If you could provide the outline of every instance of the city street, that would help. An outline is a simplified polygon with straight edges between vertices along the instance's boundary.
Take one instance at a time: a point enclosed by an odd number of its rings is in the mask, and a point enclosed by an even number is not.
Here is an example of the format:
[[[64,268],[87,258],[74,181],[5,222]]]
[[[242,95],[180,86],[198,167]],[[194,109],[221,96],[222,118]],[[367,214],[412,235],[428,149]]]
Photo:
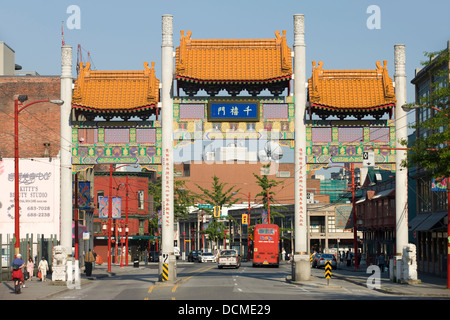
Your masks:
[[[51,296],[50,300],[148,300],[152,301],[165,300],[195,300],[240,301],[251,300],[256,301],[285,300],[370,300],[423,299],[434,298],[412,293],[407,295],[384,292],[367,288],[365,281],[370,275],[363,272],[355,272],[343,269],[333,270],[333,276],[328,285],[325,278],[323,269],[311,269],[311,280],[306,283],[300,283],[288,281],[291,274],[291,265],[286,263],[277,268],[253,268],[249,262],[243,262],[239,269],[218,269],[216,264],[210,263],[190,263],[179,261],[177,265],[177,281],[173,283],[166,283],[157,281],[157,263],[130,269],[126,272],[119,273],[113,277],[104,277],[91,281],[80,289],[67,290],[59,294]],[[358,276],[359,281],[351,279]],[[439,299],[450,299],[444,296]]]

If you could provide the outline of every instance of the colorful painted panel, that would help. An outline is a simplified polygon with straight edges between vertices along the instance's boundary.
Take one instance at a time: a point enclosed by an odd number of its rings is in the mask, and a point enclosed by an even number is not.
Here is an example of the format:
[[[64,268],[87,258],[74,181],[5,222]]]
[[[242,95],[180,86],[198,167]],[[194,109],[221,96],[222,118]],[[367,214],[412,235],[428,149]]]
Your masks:
[[[205,118],[205,105],[203,104],[181,104],[179,107],[179,118],[182,119],[201,119]]]
[[[156,141],[156,130],[154,129],[136,129],[136,142],[139,143],[155,143]]]
[[[84,209],[90,209],[90,182],[88,181],[80,181],[78,184],[78,208],[83,210]]]
[[[105,129],[105,143],[129,143],[130,141],[130,130],[128,129]]]
[[[109,198],[107,197],[99,197],[99,218],[102,219],[108,219],[109,215]],[[121,198],[119,197],[112,197],[112,205],[111,209],[112,219],[120,219],[121,217]]]
[[[263,119],[287,119],[289,118],[288,113],[288,104],[263,104]]]

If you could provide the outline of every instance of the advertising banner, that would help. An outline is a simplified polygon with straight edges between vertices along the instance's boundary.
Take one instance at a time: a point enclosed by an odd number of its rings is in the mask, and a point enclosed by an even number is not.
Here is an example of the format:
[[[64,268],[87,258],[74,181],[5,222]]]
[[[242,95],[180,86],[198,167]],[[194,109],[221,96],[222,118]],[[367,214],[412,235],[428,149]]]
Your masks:
[[[35,158],[31,159],[19,159],[19,205],[20,237],[25,238],[27,234],[38,234],[46,236],[55,235],[59,238],[60,234],[60,162],[58,158]],[[13,235],[15,222],[15,202],[14,191],[15,184],[14,159],[10,158],[6,158],[0,161],[0,184],[1,188],[0,197],[0,233]]]

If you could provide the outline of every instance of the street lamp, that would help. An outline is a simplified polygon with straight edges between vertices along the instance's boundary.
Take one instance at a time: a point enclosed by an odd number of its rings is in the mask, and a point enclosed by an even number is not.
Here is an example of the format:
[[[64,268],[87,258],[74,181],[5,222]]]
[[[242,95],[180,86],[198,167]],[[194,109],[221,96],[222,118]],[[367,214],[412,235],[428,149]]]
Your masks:
[[[112,216],[112,174],[118,169],[127,166],[133,166],[131,165],[121,165],[115,168],[113,168],[113,164],[110,164],[110,168],[109,187],[108,208],[108,253],[107,257],[108,261],[108,272],[111,272],[111,241],[111,227],[112,220],[111,222]],[[128,240],[128,232],[127,234],[127,242]],[[128,225],[128,221],[126,221],[127,226]],[[128,261],[128,256],[126,260]],[[127,186],[128,188],[128,184],[127,182]],[[117,243],[117,238],[116,241]],[[127,253],[128,255],[128,250]]]
[[[344,169],[349,171],[351,174],[351,181],[352,201],[353,221],[354,241],[355,267],[356,271],[359,267],[358,254],[357,232],[357,218],[355,202],[355,195],[356,187],[355,180],[354,167],[354,163],[350,163],[350,169],[344,166],[336,165],[329,166],[325,168],[336,167],[340,167]]]
[[[448,177],[447,178],[447,222],[447,258],[447,289],[450,289],[450,176]],[[438,112],[443,112],[442,110],[438,108],[433,106],[423,105],[403,105],[402,108],[405,112],[408,112],[414,109],[425,108],[430,108]],[[431,151],[435,151],[438,149],[426,149]],[[450,143],[448,140],[447,143],[450,147]],[[447,116],[448,118],[448,114],[444,114]]]
[[[250,234],[249,236],[250,220],[251,202],[251,194],[249,191],[248,196],[248,208],[247,227],[247,261],[249,261],[250,257]],[[239,194],[245,195],[245,194],[238,192],[236,192],[232,195]]]
[[[15,153],[15,176],[14,180],[15,184],[14,189],[14,198],[15,220],[15,255],[19,254],[20,242],[19,213],[19,206],[20,208],[19,199],[19,138],[18,121],[19,113],[31,105],[43,102],[49,102],[60,106],[65,102],[61,100],[39,100],[23,105],[24,102],[29,99],[27,95],[19,95],[15,100],[14,115],[14,131]]]

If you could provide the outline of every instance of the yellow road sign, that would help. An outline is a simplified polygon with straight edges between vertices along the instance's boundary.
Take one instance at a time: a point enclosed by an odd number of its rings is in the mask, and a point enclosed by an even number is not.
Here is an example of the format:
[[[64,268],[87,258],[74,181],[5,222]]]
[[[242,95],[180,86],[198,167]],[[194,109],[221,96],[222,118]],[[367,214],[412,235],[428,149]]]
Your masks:
[[[163,264],[162,269],[163,273],[162,271],[162,281],[168,281],[168,264]]]
[[[330,261],[326,261],[325,264],[325,277],[326,279],[330,279],[332,275],[331,268],[332,270],[331,263]]]

